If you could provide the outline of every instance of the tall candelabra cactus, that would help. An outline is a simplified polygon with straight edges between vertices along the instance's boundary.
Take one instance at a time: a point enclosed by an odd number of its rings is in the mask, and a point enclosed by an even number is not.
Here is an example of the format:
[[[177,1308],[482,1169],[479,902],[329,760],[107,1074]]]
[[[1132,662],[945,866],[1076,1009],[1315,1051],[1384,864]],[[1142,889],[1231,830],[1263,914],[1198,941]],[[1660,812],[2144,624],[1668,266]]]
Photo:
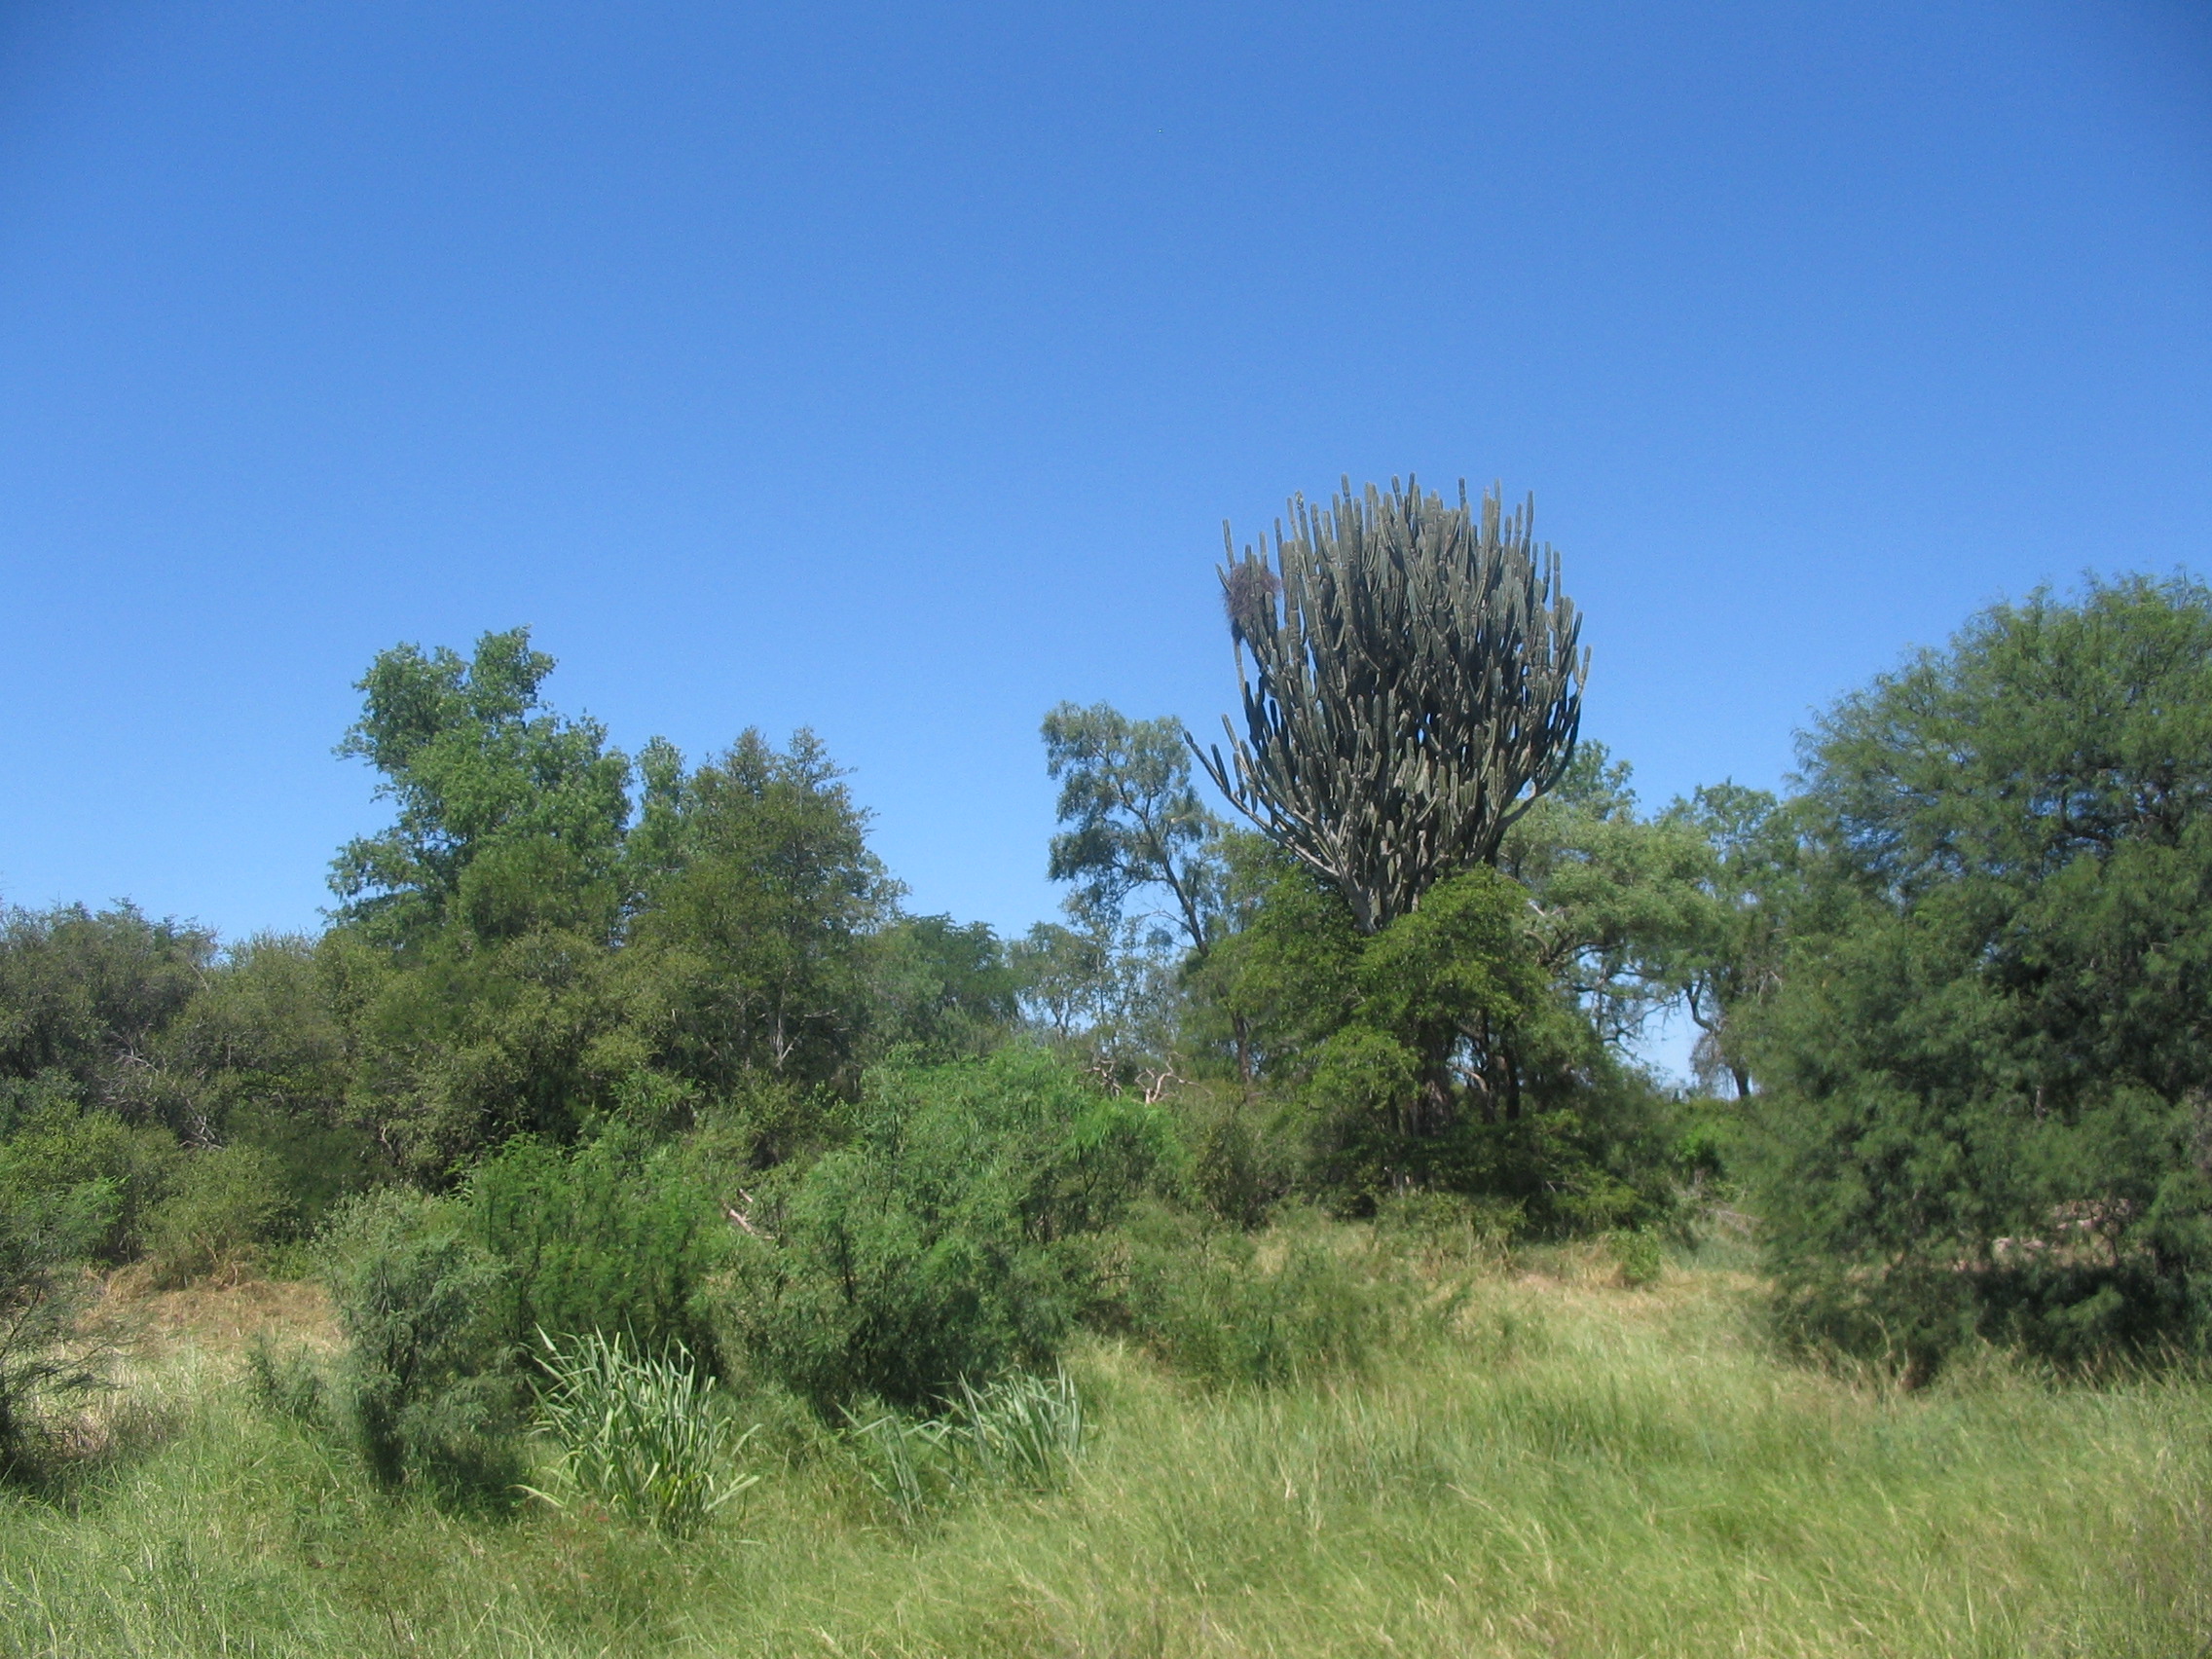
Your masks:
[[[1372,934],[1410,909],[1440,876],[1494,859],[1506,830],[1562,774],[1573,751],[1588,662],[1573,603],[1560,590],[1558,555],[1532,540],[1532,501],[1505,515],[1495,490],[1471,507],[1463,481],[1456,507],[1408,479],[1354,497],[1347,477],[1325,512],[1295,497],[1289,525],[1239,557],[1225,526],[1224,596],[1236,658],[1247,736],[1239,739],[1225,716],[1230,753],[1190,746],[1225,794],[1267,834],[1343,893],[1361,931]]]

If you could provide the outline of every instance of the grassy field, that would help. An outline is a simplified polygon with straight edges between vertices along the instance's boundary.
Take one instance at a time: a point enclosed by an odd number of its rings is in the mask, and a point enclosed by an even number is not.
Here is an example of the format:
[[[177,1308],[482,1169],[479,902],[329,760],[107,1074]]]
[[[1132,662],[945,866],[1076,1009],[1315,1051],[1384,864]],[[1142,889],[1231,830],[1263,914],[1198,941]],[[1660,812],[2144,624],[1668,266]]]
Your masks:
[[[534,1504],[510,1520],[461,1517],[376,1496],[342,1451],[251,1406],[239,1382],[241,1335],[270,1319],[314,1338],[318,1309],[306,1291],[250,1286],[167,1304],[128,1382],[83,1426],[95,1467],[55,1495],[0,1495],[0,1652],[83,1658],[106,1654],[1556,1655],[2197,1655],[2212,1650],[2212,1387],[2173,1378],[2063,1387],[1993,1359],[1915,1395],[1786,1363],[1759,1340],[1753,1280],[1718,1267],[1677,1266],[1648,1290],[1608,1285],[1593,1259],[1568,1252],[1479,1279],[1452,1332],[1408,1345],[1362,1375],[1272,1391],[1202,1392],[1120,1345],[1093,1341],[1072,1360],[1091,1424],[1088,1452],[1062,1492],[973,1491],[903,1526],[835,1441],[771,1401],[746,1456],[762,1481],[699,1535],[680,1542]]]

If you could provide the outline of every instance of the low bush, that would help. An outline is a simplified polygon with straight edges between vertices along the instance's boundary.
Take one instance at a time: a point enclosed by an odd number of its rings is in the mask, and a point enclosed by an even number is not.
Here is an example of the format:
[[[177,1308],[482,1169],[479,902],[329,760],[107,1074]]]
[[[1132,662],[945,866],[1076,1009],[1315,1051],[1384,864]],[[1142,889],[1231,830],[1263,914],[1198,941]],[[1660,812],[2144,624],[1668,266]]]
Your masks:
[[[872,1073],[850,1141],[801,1170],[768,1177],[734,1242],[726,1319],[732,1341],[763,1370],[828,1414],[869,1395],[903,1410],[927,1410],[967,1382],[979,1385],[1013,1369],[1050,1369],[1087,1296],[1087,1239],[1114,1222],[1150,1182],[1176,1176],[1180,1152],[1164,1113],[1137,1101],[1104,1093],[1072,1067],[1033,1049],[1003,1049],[980,1062]]]
[[[1629,1230],[1608,1235],[1605,1241],[1616,1264],[1622,1283],[1631,1288],[1644,1288],[1658,1282],[1665,1271],[1665,1254],[1661,1239],[1649,1230]]]
[[[111,1112],[81,1111],[73,1099],[56,1089],[36,1096],[36,1107],[0,1145],[0,1202],[36,1205],[55,1196],[99,1183],[107,1194],[102,1224],[86,1247],[101,1261],[119,1264],[134,1260],[143,1248],[147,1214],[168,1191],[182,1154],[167,1131],[151,1125],[128,1124]]]
[[[1514,1242],[1526,1228],[1524,1209],[1518,1201],[1410,1188],[1387,1196],[1377,1203],[1374,1224],[1378,1244],[1413,1255],[1424,1265],[1436,1269],[1479,1269],[1499,1267],[1509,1258]]]
[[[510,1492],[521,1468],[516,1440],[521,1381],[516,1352],[499,1328],[503,1276],[498,1263],[463,1234],[452,1207],[402,1190],[385,1189],[354,1200],[337,1213],[327,1241],[330,1288],[348,1346],[335,1381],[338,1417],[376,1481],[388,1490],[418,1484],[449,1498],[472,1501],[499,1498]]]
[[[257,1252],[283,1231],[293,1212],[293,1199],[283,1184],[283,1167],[272,1154],[251,1145],[233,1145],[188,1154],[178,1166],[167,1196],[150,1209],[145,1220],[146,1256],[158,1283],[172,1286],[196,1277],[238,1272],[252,1262]]]
[[[1190,1154],[1190,1186],[1196,1198],[1224,1222],[1249,1231],[1260,1227],[1291,1192],[1299,1172],[1294,1137],[1279,1120],[1280,1112],[1235,1095],[1218,1100],[1194,1090],[1180,1108]]]
[[[618,1126],[572,1153],[533,1141],[517,1142],[479,1164],[466,1189],[464,1211],[470,1235],[500,1266],[497,1318],[505,1340],[519,1347],[532,1345],[538,1331],[562,1337],[623,1332],[641,1352],[678,1344],[713,1367],[719,1363],[716,1330],[704,1294],[711,1277],[726,1259],[732,1229],[702,1173],[634,1129]]]
[[[0,1205],[0,1478],[20,1478],[36,1472],[43,1449],[45,1414],[57,1404],[81,1397],[100,1384],[102,1373],[99,1349],[80,1339],[78,1323],[93,1289],[83,1264],[88,1251],[110,1224],[114,1205],[112,1187],[92,1181],[45,1195],[13,1195]]]

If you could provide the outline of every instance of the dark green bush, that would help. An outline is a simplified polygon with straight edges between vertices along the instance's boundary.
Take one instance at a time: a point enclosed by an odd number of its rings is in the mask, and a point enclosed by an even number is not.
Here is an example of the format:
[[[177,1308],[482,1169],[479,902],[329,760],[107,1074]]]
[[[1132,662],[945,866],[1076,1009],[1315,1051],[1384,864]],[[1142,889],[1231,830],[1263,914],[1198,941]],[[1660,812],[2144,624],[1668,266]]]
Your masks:
[[[1179,1107],[1190,1151],[1190,1185],[1196,1197],[1226,1223],[1249,1230],[1257,1228],[1291,1192],[1299,1172],[1295,1137],[1287,1131],[1279,1110],[1227,1091],[1221,1099],[1197,1094]]]
[[[1408,1253],[1434,1267],[1493,1267],[1504,1261],[1527,1225],[1523,1206],[1517,1201],[1409,1188],[1378,1201],[1374,1221],[1378,1245]]]
[[[1832,708],[1806,741],[1798,823],[1800,876],[1778,984],[1750,1010],[1741,1049],[1758,1078],[1757,1124],[1769,1151],[1754,1175],[1767,1250],[1790,1330],[1929,1373],[1959,1345],[2016,1342],[2069,1367],[2212,1346],[2212,588],[2129,576],[2064,600],[2044,591],[1981,613],[1940,650],[1927,650]]]
[[[555,1337],[624,1333],[643,1351],[657,1352],[673,1342],[714,1365],[717,1334],[704,1295],[710,1277],[727,1257],[734,1227],[717,1201],[706,1171],[620,1126],[583,1147],[570,1152],[534,1142],[517,1142],[481,1163],[465,1188],[465,1213],[471,1235],[503,1269],[496,1299],[498,1327],[509,1344],[530,1348],[539,1330]]]
[[[315,1112],[290,1110],[276,1103],[259,1102],[234,1107],[226,1118],[225,1136],[227,1145],[253,1148],[272,1161],[279,1188],[289,1200],[276,1236],[288,1238],[311,1236],[337,1204],[389,1177],[392,1165],[371,1134],[357,1125],[332,1123]]]
[[[823,1409],[870,1395],[899,1406],[927,1407],[966,1381],[980,1383],[1016,1366],[1049,1369],[1083,1301],[1081,1239],[1117,1220],[1132,1196],[1178,1164],[1179,1154],[1164,1113],[1134,1100],[1103,1094],[1073,1067],[1036,1050],[1013,1048],[979,1062],[872,1073],[852,1140],[799,1173],[780,1172],[765,1183],[737,1241],[727,1317],[731,1337],[765,1371]]]
[[[147,1212],[166,1194],[182,1156],[172,1136],[159,1127],[127,1124],[111,1113],[80,1111],[72,1099],[50,1096],[0,1146],[0,1203],[32,1203],[98,1182],[106,1189],[105,1223],[87,1246],[91,1254],[110,1264],[131,1261],[143,1250]]]
[[[329,1283],[348,1346],[335,1381],[337,1415],[377,1482],[388,1490],[418,1484],[451,1499],[495,1499],[506,1496],[521,1469],[516,1440],[521,1394],[518,1355],[499,1326],[504,1276],[496,1261],[466,1235],[453,1207],[399,1189],[385,1189],[352,1201],[339,1212],[327,1237]]]
[[[107,1183],[94,1181],[45,1194],[16,1194],[0,1204],[0,1478],[18,1478],[35,1472],[41,1453],[42,1413],[53,1404],[79,1396],[99,1384],[99,1353],[79,1339],[78,1322],[94,1287],[83,1268],[86,1254],[111,1222],[114,1193]]]

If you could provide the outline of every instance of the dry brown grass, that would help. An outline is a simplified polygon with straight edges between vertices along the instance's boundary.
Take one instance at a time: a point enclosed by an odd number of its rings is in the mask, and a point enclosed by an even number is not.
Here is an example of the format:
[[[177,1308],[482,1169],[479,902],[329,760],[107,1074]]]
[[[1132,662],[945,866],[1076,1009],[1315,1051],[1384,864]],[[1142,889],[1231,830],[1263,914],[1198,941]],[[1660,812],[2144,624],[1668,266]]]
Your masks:
[[[244,1277],[234,1283],[201,1282],[178,1289],[157,1290],[138,1269],[125,1269],[109,1276],[88,1319],[92,1330],[141,1362],[152,1362],[188,1349],[214,1357],[236,1358],[259,1339],[303,1344],[322,1353],[336,1352],[341,1341],[326,1291],[313,1282]]]

